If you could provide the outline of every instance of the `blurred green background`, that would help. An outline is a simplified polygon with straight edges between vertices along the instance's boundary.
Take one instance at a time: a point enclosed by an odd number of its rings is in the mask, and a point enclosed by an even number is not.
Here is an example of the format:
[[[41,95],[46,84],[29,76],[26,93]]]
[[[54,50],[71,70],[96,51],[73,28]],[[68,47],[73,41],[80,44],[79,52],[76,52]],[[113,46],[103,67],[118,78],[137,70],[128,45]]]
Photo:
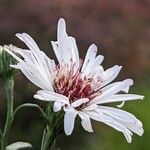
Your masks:
[[[56,40],[56,25],[59,18],[63,16],[66,20],[68,33],[76,38],[81,58],[83,58],[89,45],[95,43],[99,48],[98,52],[105,56],[105,59],[103,65],[105,69],[116,64],[123,65],[123,69],[117,79],[123,79],[129,77],[133,78],[135,82],[134,87],[131,88],[131,93],[136,93],[144,95],[145,97],[144,101],[135,101],[126,103],[124,109],[134,114],[143,122],[144,126],[145,132],[142,138],[135,135],[133,137],[133,142],[128,144],[122,134],[119,133],[113,129],[101,123],[93,122],[94,133],[90,134],[84,131],[80,126],[79,121],[76,122],[76,127],[72,135],[67,138],[64,134],[56,140],[56,149],[61,150],[128,150],[150,150],[150,105],[149,101],[150,93],[150,81],[149,79],[150,73],[150,0],[102,0],[92,0],[90,1],[84,0],[17,0],[0,0],[0,41],[1,45],[13,43],[14,44],[21,47],[26,47],[15,37],[15,33],[20,32],[28,32],[37,42],[39,46],[46,54],[52,58],[55,58],[50,42],[50,40]],[[42,121],[37,110],[31,109],[24,109],[16,116],[10,139],[10,143],[16,141],[21,140],[33,143],[34,150],[38,150],[40,147],[41,138],[43,127]],[[39,103],[38,101],[33,99],[33,94],[36,92],[37,88],[22,75],[16,76],[15,91],[15,106],[27,102]],[[0,95],[0,126],[2,127],[4,124],[6,112],[6,104],[3,83],[1,80]]]

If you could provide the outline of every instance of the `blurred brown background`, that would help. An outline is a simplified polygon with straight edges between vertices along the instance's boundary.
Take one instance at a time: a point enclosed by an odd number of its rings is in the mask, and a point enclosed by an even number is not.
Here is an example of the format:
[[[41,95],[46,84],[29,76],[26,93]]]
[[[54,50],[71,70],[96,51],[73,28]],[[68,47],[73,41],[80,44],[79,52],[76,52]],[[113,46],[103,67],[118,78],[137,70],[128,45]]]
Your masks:
[[[129,146],[120,134],[108,127],[106,127],[102,124],[95,124],[95,134],[88,134],[78,127],[78,128],[71,137],[66,138],[66,137],[58,139],[58,145],[62,150],[66,149],[71,150],[82,150],[86,149],[93,150],[114,150],[127,149],[146,150],[150,149],[150,144],[147,142],[150,137],[150,120],[148,107],[150,106],[148,100],[149,93],[150,57],[150,0],[89,0],[19,0],[0,0],[0,45],[12,43],[18,46],[25,46],[15,37],[15,33],[20,32],[27,32],[33,37],[43,51],[47,53],[51,58],[55,58],[50,42],[52,40],[56,40],[56,27],[58,19],[61,17],[65,18],[67,25],[67,30],[68,34],[76,38],[81,58],[83,58],[89,45],[95,43],[99,48],[98,52],[105,56],[105,59],[103,64],[105,68],[112,66],[115,64],[123,65],[123,69],[119,78],[124,79],[122,78],[129,77],[134,78],[136,82],[134,92],[147,95],[147,101],[141,102],[134,102],[130,105],[127,105],[127,109],[140,116],[144,120],[142,120],[146,125],[145,137],[134,139],[134,143]],[[16,118],[12,135],[15,138],[10,138],[10,141],[23,140],[23,139],[34,144],[34,149],[39,149],[42,131],[42,126],[41,121],[36,110],[27,109],[20,112]],[[16,100],[15,105],[18,105],[24,102],[31,102],[38,103],[32,98],[37,88],[29,82],[23,75],[16,76],[15,95]],[[3,125],[5,117],[5,99],[3,86],[1,86],[0,93],[1,98],[0,109],[0,125]]]

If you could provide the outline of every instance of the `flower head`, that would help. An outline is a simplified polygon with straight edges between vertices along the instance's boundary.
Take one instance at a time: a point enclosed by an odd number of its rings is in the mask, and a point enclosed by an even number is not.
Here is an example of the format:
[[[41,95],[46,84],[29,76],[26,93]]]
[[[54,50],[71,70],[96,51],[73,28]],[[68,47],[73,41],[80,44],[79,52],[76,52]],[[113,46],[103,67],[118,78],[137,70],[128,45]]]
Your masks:
[[[0,44],[0,76],[1,78],[5,78],[13,76],[15,73],[15,69],[11,67],[10,68],[10,64],[15,63],[16,61],[12,56],[5,51],[5,49],[9,49],[9,50],[13,48],[11,47],[15,47],[11,44],[10,45],[6,45],[2,46]]]
[[[133,132],[141,136],[143,134],[143,130],[142,123],[133,115],[125,111],[115,108],[107,106],[101,104],[116,102],[122,102],[139,99],[143,99],[143,96],[134,94],[127,94],[131,85],[133,85],[133,79],[126,79],[122,81],[111,83],[118,75],[122,67],[117,65],[116,65],[111,68],[104,70],[101,64],[104,58],[102,55],[96,56],[97,52],[97,48],[95,44],[93,44],[89,47],[86,55],[84,61],[80,59],[75,39],[72,37],[67,35],[66,30],[66,25],[64,19],[61,18],[58,23],[57,36],[57,41],[52,41],[51,43],[59,64],[55,64],[54,60],[47,57],[44,52],[41,51],[35,42],[27,33],[18,34],[15,35],[26,44],[30,48],[26,50],[14,47],[12,51],[6,50],[19,62],[15,65],[11,66],[21,70],[27,78],[41,89],[33,96],[37,99],[45,101],[54,101],[54,111],[56,112],[62,109],[65,111],[64,120],[64,129],[66,134],[69,135],[72,133],[74,126],[75,119],[77,115],[81,118],[81,125],[86,131],[93,132],[91,123],[91,119],[104,123],[110,126],[123,133],[128,142],[130,143],[132,138],[131,137]],[[15,55],[17,52],[22,58]]]

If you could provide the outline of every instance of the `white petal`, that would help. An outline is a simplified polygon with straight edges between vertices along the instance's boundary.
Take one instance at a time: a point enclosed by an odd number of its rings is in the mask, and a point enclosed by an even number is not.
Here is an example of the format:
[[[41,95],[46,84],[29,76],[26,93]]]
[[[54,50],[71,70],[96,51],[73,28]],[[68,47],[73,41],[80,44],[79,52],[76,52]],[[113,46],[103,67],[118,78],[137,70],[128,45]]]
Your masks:
[[[88,102],[90,100],[87,98],[82,98],[77,100],[71,104],[73,107],[78,107],[83,104]]]
[[[104,114],[103,113],[102,111],[100,114],[95,112],[86,112],[90,117],[91,118],[97,121],[102,122],[110,126],[119,131],[123,133],[128,143],[131,143],[132,139],[131,135],[132,137],[132,132],[129,130],[124,126],[123,125],[112,118],[111,117]]]
[[[10,67],[17,69],[19,69],[18,65],[10,65]]]
[[[123,81],[119,81],[109,84],[106,86],[100,89],[100,90],[103,94],[106,90],[107,91],[113,87],[121,83]],[[123,88],[123,90],[124,90],[124,89]]]
[[[61,110],[62,106],[64,106],[64,103],[61,103],[56,101],[55,103],[54,101],[54,105],[53,108],[54,112],[57,112]]]
[[[117,84],[113,86],[109,89],[101,94],[101,99],[103,97],[104,99],[104,97],[113,95],[121,91],[122,91],[132,85],[133,85],[133,80],[131,79],[127,79],[123,81],[118,83]]]
[[[75,118],[77,114],[77,112],[73,109],[67,109],[64,116],[64,130],[66,134],[67,135],[71,135],[72,132],[74,128]]]
[[[13,52],[20,55],[20,56],[24,58],[24,61],[27,61],[25,62],[29,61],[35,63],[35,61],[33,60],[36,60],[32,58],[34,57],[31,55],[33,55],[31,51],[28,49],[29,50],[25,49],[22,49],[14,46],[12,49]]]
[[[133,136],[132,132],[119,123],[117,122],[108,123],[110,122],[106,123],[108,122],[103,122],[110,126],[119,131],[123,133],[128,143],[131,143],[132,141],[132,134]]]
[[[123,66],[114,65],[116,66],[114,66],[111,68],[110,68],[103,72],[102,76],[101,77],[103,81],[103,82],[100,87],[102,87],[113,81],[118,75],[122,67]]]
[[[92,44],[88,49],[87,53],[85,57],[85,59],[82,67],[81,72],[84,72],[86,68],[91,64],[89,63],[93,63],[92,62],[95,58],[97,51],[97,46],[94,44]]]
[[[91,77],[96,81],[97,81],[98,77],[100,80],[100,77],[104,70],[102,66],[98,66],[93,68],[92,68],[90,72]]]
[[[100,65],[103,61],[104,60],[104,56],[100,55],[98,55],[95,59],[94,64],[93,62],[93,67],[95,67],[96,65],[96,67]]]
[[[91,121],[89,116],[86,114],[80,111],[78,113],[81,119],[81,124],[84,129],[89,132],[93,132]]]
[[[61,102],[65,104],[68,104],[69,106],[69,101],[67,97],[63,95],[53,92],[44,90],[40,90],[37,92],[38,93],[34,95],[34,98],[41,100],[48,101],[54,101]]]
[[[64,36],[67,36],[65,35],[66,33],[66,24],[64,19],[62,18],[60,18],[58,22],[57,33],[58,43],[62,45],[63,45]],[[62,48],[64,47],[62,46],[61,46]]]
[[[68,40],[68,36],[66,32],[66,24],[64,19],[62,18],[60,18],[58,22],[57,34],[57,38],[58,44],[59,54],[62,59],[65,63],[68,63],[71,54],[69,49],[68,48],[68,43],[69,45]]]
[[[21,33],[17,33],[16,36],[28,46],[31,51],[34,55],[38,63],[42,66],[41,63],[43,61],[41,61],[43,57],[41,57],[41,52],[35,41],[31,38],[32,37],[25,33],[19,34]]]
[[[32,51],[36,52],[40,51],[40,50],[36,43],[31,37],[32,36],[30,36],[26,33],[21,33],[23,34],[17,33],[16,36],[28,46]]]
[[[125,100],[120,103],[122,104],[117,105],[118,108],[122,108],[125,104]]]
[[[84,109],[83,107],[82,111],[86,111],[95,110],[95,108],[98,106],[95,104],[91,104],[87,105]]]
[[[141,95],[131,94],[117,94],[115,95],[110,96],[103,98],[102,98],[99,96],[95,98],[91,101],[94,101],[92,103],[100,104],[109,103],[115,102],[126,101],[135,100],[142,99],[145,97]]]
[[[45,56],[48,60],[50,58],[46,57],[46,56],[39,48],[36,43],[31,37],[32,36],[27,35],[29,34],[23,33],[21,34],[17,33],[16,36],[26,44],[30,49],[32,53],[36,59],[36,61],[37,61],[40,66],[41,64],[41,68],[43,66],[44,68],[43,64],[44,58]]]
[[[142,136],[143,132],[144,132],[143,127],[143,126],[140,120],[139,120],[133,115],[125,111],[118,109],[110,107],[104,106],[100,106],[97,108],[98,112],[102,113],[100,112],[102,112],[108,115],[114,119],[125,127],[132,131],[133,132],[139,135],[140,136]]]
[[[85,69],[84,70],[82,77],[83,76],[85,75],[89,77],[89,75],[91,75],[93,71],[94,70],[99,67],[100,67],[100,65],[104,58],[102,55],[98,55],[95,59],[91,60],[93,59],[89,60],[89,61]],[[100,73],[99,76],[101,75]],[[93,78],[93,77],[92,76],[92,78]]]
[[[39,49],[36,43],[35,42],[28,34],[24,33],[20,34],[19,33],[15,35],[24,42],[30,49],[31,50],[24,50],[13,46],[11,51],[8,50],[8,51],[19,63],[16,65],[12,67],[14,67],[21,70],[29,80],[39,87],[43,89],[54,91],[53,90],[52,84],[55,71],[54,70],[54,65],[52,68],[52,65],[54,61],[50,59],[41,51]],[[17,53],[21,56],[24,58],[22,59],[21,59],[17,56],[14,54]]]
[[[52,46],[55,54],[60,65],[62,62],[62,58],[60,57],[60,53],[58,47],[58,42],[51,41]]]
[[[19,62],[23,62],[23,60],[21,59],[16,55],[12,52],[13,51],[6,48],[3,49],[6,51]]]
[[[79,65],[80,65],[78,49],[76,43],[75,38],[72,37],[67,35],[66,30],[66,24],[64,19],[62,18],[60,18],[58,22],[57,33],[57,42],[53,42],[52,40],[52,45],[57,58],[60,64],[63,65],[64,63],[69,65],[69,68],[71,65],[75,65],[74,66],[75,71],[79,69]]]
[[[53,91],[53,88],[50,82],[47,81],[46,78],[43,77],[40,71],[36,70],[35,66],[33,66],[35,65],[31,66],[31,63],[29,67],[26,63],[18,63],[17,67],[18,67],[29,80],[39,87],[43,89],[45,89]]]
[[[24,63],[18,63],[17,67],[18,67],[29,80],[39,87],[43,89],[48,89],[53,90],[53,87],[52,89],[51,84],[44,84],[45,82],[44,83],[43,78],[40,78],[39,80],[39,76],[34,76],[33,73],[32,73],[30,68]]]
[[[71,52],[71,58],[73,62],[73,63],[75,66],[75,70],[79,69],[80,63],[79,53],[78,50],[75,38],[71,37],[69,37],[68,41],[69,39],[69,48]]]

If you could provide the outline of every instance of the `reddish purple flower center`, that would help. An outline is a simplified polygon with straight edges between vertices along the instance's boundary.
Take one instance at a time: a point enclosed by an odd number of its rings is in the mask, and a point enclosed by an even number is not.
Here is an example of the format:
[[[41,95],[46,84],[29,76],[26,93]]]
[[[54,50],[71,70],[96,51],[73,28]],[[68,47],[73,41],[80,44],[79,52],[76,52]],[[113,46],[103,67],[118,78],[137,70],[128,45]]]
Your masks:
[[[94,91],[93,88],[93,80],[85,77],[81,77],[81,73],[78,72],[78,70],[75,74],[73,71],[74,70],[68,71],[67,67],[63,68],[59,68],[55,79],[54,82],[54,87],[56,92],[60,94],[64,95],[69,98],[70,102],[71,103],[81,98],[88,98],[90,100],[96,96],[100,94],[99,93]]]

